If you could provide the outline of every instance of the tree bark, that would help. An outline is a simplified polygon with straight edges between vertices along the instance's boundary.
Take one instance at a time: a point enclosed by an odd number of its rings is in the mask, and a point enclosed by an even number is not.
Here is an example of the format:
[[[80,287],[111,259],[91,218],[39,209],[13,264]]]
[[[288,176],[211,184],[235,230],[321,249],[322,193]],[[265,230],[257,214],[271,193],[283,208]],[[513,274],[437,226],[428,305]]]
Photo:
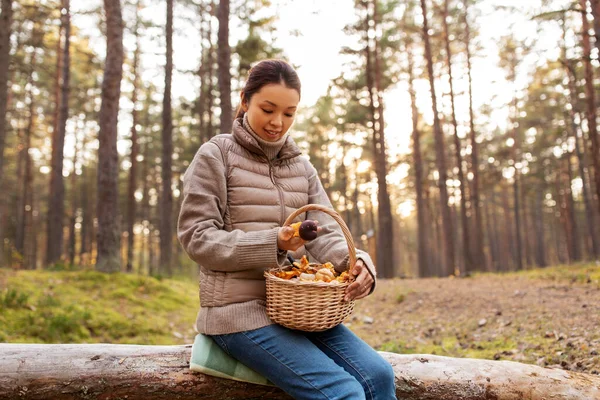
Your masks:
[[[36,53],[34,50],[29,59],[29,68],[27,80],[27,96],[29,101],[28,105],[27,124],[25,129],[21,137],[20,149],[18,155],[18,160],[17,177],[22,186],[18,188],[18,192],[16,204],[17,208],[17,221],[15,233],[15,248],[22,257],[22,267],[28,268],[26,257],[28,250],[26,246],[28,229],[31,225],[32,191],[32,161],[29,152],[31,145],[31,140],[35,126],[36,99],[34,96],[34,91],[35,83],[34,74],[36,66]],[[38,41],[39,31],[35,30],[32,35],[34,42]]]
[[[432,53],[430,41],[427,11],[426,0],[421,0],[421,6],[423,17],[423,35],[425,43],[425,55],[427,62],[427,68],[430,85],[434,123],[434,129],[436,156],[436,162],[439,176],[438,181],[440,206],[442,219],[444,255],[444,262],[445,266],[443,275],[447,276],[456,272],[456,268],[453,241],[453,232],[450,211],[448,204],[447,179],[447,175],[445,154],[444,135],[441,127],[438,113]]]
[[[471,252],[471,248],[469,230],[469,222],[467,214],[467,208],[466,204],[467,198],[467,181],[464,175],[463,158],[461,152],[462,148],[458,134],[458,125],[455,108],[454,85],[452,74],[452,54],[449,33],[448,16],[449,0],[444,0],[444,6],[443,21],[445,46],[449,78],[452,121],[456,160],[458,171],[458,179],[460,183],[460,209],[462,229],[464,264],[464,270],[459,272],[463,275],[468,275],[473,271],[474,267]]]
[[[24,160],[23,204],[22,211],[22,216],[23,226],[21,230],[22,236],[19,240],[22,244],[23,268],[28,269],[34,269],[35,263],[32,256],[34,239],[32,241],[33,227],[33,162],[29,151],[31,147],[32,136],[35,129],[36,119],[35,113],[37,103],[34,98],[33,89],[35,85],[33,75],[36,65],[36,53],[33,51],[30,62],[31,69],[30,71],[28,96],[30,101],[29,106],[28,124],[25,133],[25,140],[23,152]]]
[[[482,220],[482,206],[480,198],[480,185],[479,162],[477,136],[474,124],[475,119],[474,114],[473,100],[471,56],[470,45],[471,44],[470,25],[468,19],[468,12],[469,0],[464,0],[464,15],[465,37],[465,43],[467,67],[469,102],[469,124],[470,132],[469,132],[471,148],[471,170],[473,177],[471,187],[470,200],[471,208],[475,222],[474,227],[473,243],[474,247],[474,257],[473,261],[475,269],[479,270],[485,261],[484,248],[484,243],[485,239]]]
[[[528,194],[526,190],[527,185],[523,184],[522,183],[520,193],[520,206],[522,218],[522,232],[524,233],[522,237],[523,244],[522,244],[525,262],[527,267],[533,265],[533,253],[531,249],[531,235],[527,234],[531,232],[530,215],[528,208],[527,198]]]
[[[84,261],[89,258],[85,254],[90,252],[91,245],[89,245],[89,239],[91,236],[91,227],[92,221],[91,214],[93,207],[93,203],[90,198],[90,194],[88,193],[90,189],[88,168],[82,165],[81,178],[82,176],[81,193],[81,219],[80,238],[79,259],[80,265],[84,265]]]
[[[600,241],[597,235],[594,220],[594,212],[593,203],[590,197],[589,184],[585,169],[587,161],[582,148],[579,132],[581,132],[581,138],[583,138],[583,131],[580,126],[576,123],[576,112],[578,109],[576,100],[578,96],[576,84],[577,79],[575,70],[571,62],[567,57],[566,34],[567,34],[566,23],[566,17],[563,13],[561,20],[562,33],[561,50],[561,54],[568,78],[568,101],[571,106],[568,111],[567,126],[570,122],[571,128],[571,133],[575,143],[575,152],[577,157],[578,171],[582,181],[582,194],[586,218],[586,225],[588,234],[589,252],[595,260],[600,258]],[[594,20],[595,25],[600,22]]]
[[[207,141],[214,136],[213,116],[213,112],[215,100],[214,91],[214,79],[215,71],[214,67],[215,63],[215,51],[213,41],[210,40],[208,54],[207,68],[208,82],[208,86],[207,107],[206,111],[208,115],[205,131],[206,131],[206,139]],[[209,39],[212,38],[212,29],[213,31],[212,22],[216,12],[216,6],[214,0],[211,2],[210,15],[207,34]]]
[[[12,0],[1,0],[0,29],[0,190],[2,189],[3,183],[4,150],[8,123],[7,116],[8,92],[8,82],[10,58],[10,42],[12,19],[13,10],[12,9]],[[3,195],[0,204],[0,267],[4,266],[4,220],[5,200]]]
[[[383,113],[382,82],[382,74],[378,41],[379,36],[377,28],[378,24],[378,4],[377,0],[373,0],[373,19],[374,41],[373,49],[374,63],[374,93],[377,103],[377,107],[372,106],[372,111],[377,114],[377,118],[373,118],[373,125],[374,136],[373,140],[374,150],[374,161],[377,180],[378,191],[377,195],[378,201],[378,214],[377,266],[383,278],[392,278],[394,275],[394,269],[398,267],[394,262],[393,252],[394,246],[393,220],[389,195],[386,181],[387,173],[387,167],[385,137],[384,131],[385,127]],[[367,48],[368,58],[370,58],[369,51],[369,46],[367,41]],[[367,22],[369,20],[367,7]]]
[[[133,106],[132,113],[130,164],[127,201],[127,250],[125,263],[127,272],[133,272],[133,265],[134,227],[136,216],[136,203],[135,194],[137,186],[137,171],[138,163],[137,159],[138,153],[138,128],[139,120],[137,107],[138,105],[138,90],[140,85],[139,72],[140,43],[139,30],[141,21],[139,15],[141,7],[139,0],[136,6],[136,20],[134,30],[134,35],[136,38],[136,47],[133,58],[133,78],[132,101]]]
[[[594,29],[595,39],[595,44],[599,51],[600,51],[600,0],[591,0],[591,10],[593,18]]]
[[[160,226],[160,267],[165,269],[164,273],[171,277],[172,259],[172,238],[173,234],[172,223],[173,196],[172,191],[172,163],[173,145],[172,132],[173,128],[171,98],[171,89],[173,65],[173,47],[172,43],[173,35],[173,0],[167,0],[166,43],[167,41],[166,56],[165,79],[165,88],[163,100],[163,105],[162,120],[163,124],[162,137],[162,163],[161,176],[162,180],[161,201]]]
[[[501,263],[502,267],[501,270],[505,271],[509,270],[509,261],[507,256],[510,255],[510,260],[517,266],[515,242],[513,234],[515,230],[512,223],[511,212],[509,202],[509,198],[506,190],[503,187],[501,193],[501,198],[503,210],[504,230],[503,246],[501,251],[505,258],[504,262]]]
[[[73,168],[70,175],[71,187],[71,208],[69,226],[68,244],[66,253],[69,264],[73,265],[75,264],[76,232],[76,227],[77,211],[79,207],[79,199],[77,187],[77,167],[79,153],[77,135],[75,135],[74,151],[73,158]],[[86,148],[82,145],[82,149]]]
[[[594,84],[593,68],[591,62],[591,50],[589,30],[590,29],[587,11],[587,0],[580,0],[582,19],[582,31],[583,59],[585,67],[585,89],[587,101],[587,109],[586,116],[588,124],[588,133],[591,146],[592,162],[594,169],[594,175],[598,210],[600,213],[600,145],[598,136],[596,116],[596,106]],[[596,10],[598,5],[597,4],[592,8]]]
[[[210,21],[212,17],[207,11],[208,5],[202,2],[198,4],[198,14],[200,22],[200,27],[199,32],[201,48],[200,57],[200,65],[198,71],[198,75],[200,79],[200,88],[198,98],[196,104],[196,112],[198,116],[199,126],[199,143],[202,144],[209,140],[208,139],[205,130],[205,116],[208,96],[209,84],[208,80],[211,78],[209,66],[207,64],[209,56],[211,36],[211,25]],[[208,20],[209,29],[205,29],[206,20]],[[208,18],[204,18],[206,14],[208,14]]]
[[[495,210],[491,210],[493,204],[494,196],[492,193],[491,199],[483,204],[483,210],[481,210],[485,212],[485,219],[489,252],[489,257],[490,261],[488,271],[497,271],[498,269],[499,256],[497,232],[498,226],[496,222],[496,214]]]
[[[220,107],[221,111],[220,118],[220,133],[230,133],[233,121],[231,98],[231,75],[230,71],[231,63],[231,50],[229,44],[229,26],[230,0],[220,0],[218,10],[218,19],[219,23],[218,34],[218,48],[217,52],[218,66],[218,81],[220,96]]]
[[[28,344],[0,344],[0,351],[4,356],[0,368],[0,399],[51,399],[56,400],[126,398],[130,400],[179,399],[288,399],[291,398],[278,388],[238,382],[209,376],[189,370],[191,345],[177,346],[152,346],[97,344],[60,344],[50,345]],[[392,365],[396,378],[396,394],[400,399],[441,400],[494,400],[553,399],[587,400],[600,397],[600,377],[591,375],[512,362],[456,358],[428,355],[405,355],[381,352],[382,356]]]
[[[538,189],[535,194],[534,205],[533,209],[534,211],[535,243],[535,259],[538,267],[545,267],[547,266],[544,236],[544,221],[543,217],[544,211],[544,204],[543,202],[544,194],[542,190]]]
[[[431,195],[429,187],[424,191],[424,198],[427,208],[428,226],[432,226],[433,236],[434,240],[428,240],[428,251],[430,255],[429,260],[430,261],[428,269],[429,273],[428,277],[443,275],[443,255],[439,248],[443,248],[443,236],[440,225],[440,217],[435,206],[435,195]]]
[[[576,204],[573,196],[572,185],[573,178],[571,162],[572,154],[570,152],[566,154],[565,161],[565,165],[567,181],[565,185],[565,195],[567,199],[569,224],[570,234],[572,239],[571,246],[571,251],[573,255],[573,261],[579,261],[582,259],[580,238],[579,237],[579,230],[577,220]]]
[[[97,241],[97,255],[96,270],[104,272],[117,272],[121,270],[118,198],[118,169],[117,132],[120,92],[120,87],[123,71],[123,24],[120,0],[104,0],[104,4],[106,16],[107,52],[102,90],[102,101],[99,118],[98,182],[97,209],[98,226]]]
[[[418,241],[418,269],[420,277],[424,277],[429,276],[428,264],[428,255],[426,215],[426,207],[423,196],[423,164],[420,140],[421,133],[418,128],[419,113],[416,102],[416,92],[414,86],[415,75],[413,57],[411,46],[407,45],[406,52],[408,61],[409,89],[409,93],[411,101],[412,121],[413,163],[415,170],[415,185],[416,197],[417,219]]]
[[[1,0],[0,29],[0,119],[0,185],[2,180],[5,141],[6,137],[7,119],[8,89],[8,79],[10,60],[10,44],[11,28],[13,16],[12,0]]]
[[[50,185],[50,190],[48,210],[47,235],[46,264],[49,265],[59,260],[63,252],[63,237],[64,215],[65,207],[64,203],[65,197],[65,190],[63,176],[64,147],[66,130],[66,126],[69,110],[68,97],[69,99],[70,61],[70,0],[62,0],[61,4],[62,12],[62,23],[64,34],[64,45],[62,49],[63,53],[60,107],[58,126],[57,131],[53,133]]]
[[[523,258],[521,228],[520,184],[520,172],[517,166],[520,158],[519,137],[517,130],[516,121],[518,117],[517,98],[515,92],[514,103],[514,115],[515,120],[513,123],[512,133],[513,143],[512,149],[513,163],[513,169],[514,173],[513,180],[513,201],[515,225],[515,236],[516,240],[514,242],[516,253],[515,257],[517,270],[523,270]],[[513,67],[513,76],[516,76],[516,67]]]

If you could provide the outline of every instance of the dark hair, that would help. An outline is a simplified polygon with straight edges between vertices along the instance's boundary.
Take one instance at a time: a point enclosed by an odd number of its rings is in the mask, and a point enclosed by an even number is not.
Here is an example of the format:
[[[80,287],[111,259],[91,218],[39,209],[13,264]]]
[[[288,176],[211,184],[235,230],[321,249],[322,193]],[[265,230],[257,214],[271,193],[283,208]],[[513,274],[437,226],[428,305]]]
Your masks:
[[[300,96],[301,92],[301,85],[299,77],[293,67],[285,61],[276,59],[267,59],[260,62],[250,69],[247,80],[242,91],[242,104],[238,107],[235,118],[243,117],[245,113],[242,107],[244,101],[249,103],[252,96],[259,91],[264,86],[270,84],[282,84],[287,87],[296,90]]]

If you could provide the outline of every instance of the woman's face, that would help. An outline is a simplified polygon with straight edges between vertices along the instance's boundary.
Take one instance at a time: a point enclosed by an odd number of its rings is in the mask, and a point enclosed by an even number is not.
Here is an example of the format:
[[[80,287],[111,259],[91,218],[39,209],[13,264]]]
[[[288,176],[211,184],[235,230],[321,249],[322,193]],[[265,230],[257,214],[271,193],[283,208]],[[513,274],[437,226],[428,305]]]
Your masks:
[[[249,102],[245,102],[242,98],[242,109],[248,114],[248,122],[252,128],[260,138],[266,141],[273,142],[278,140],[288,131],[294,120],[298,104],[300,100],[300,95],[295,89],[289,88],[282,84],[269,84],[264,86],[257,92],[253,94]]]

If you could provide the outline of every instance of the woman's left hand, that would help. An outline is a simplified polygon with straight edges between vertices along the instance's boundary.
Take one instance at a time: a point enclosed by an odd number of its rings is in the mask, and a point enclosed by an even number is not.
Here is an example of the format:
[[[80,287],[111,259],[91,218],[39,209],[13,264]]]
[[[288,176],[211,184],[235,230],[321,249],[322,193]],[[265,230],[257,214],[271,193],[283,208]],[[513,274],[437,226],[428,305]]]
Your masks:
[[[349,301],[363,298],[367,296],[370,292],[372,286],[374,282],[374,280],[363,261],[358,259],[355,265],[350,272],[351,274],[355,276],[355,280],[347,288],[345,294],[344,300]]]

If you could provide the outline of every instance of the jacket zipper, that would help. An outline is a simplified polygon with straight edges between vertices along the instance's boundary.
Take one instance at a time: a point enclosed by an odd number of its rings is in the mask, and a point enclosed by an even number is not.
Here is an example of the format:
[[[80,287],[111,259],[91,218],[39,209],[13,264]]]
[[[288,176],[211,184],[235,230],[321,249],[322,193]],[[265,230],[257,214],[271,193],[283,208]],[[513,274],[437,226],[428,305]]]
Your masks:
[[[279,196],[280,204],[280,226],[282,226],[285,221],[285,208],[283,192],[281,188],[277,183],[275,180],[274,175],[273,169],[273,165],[269,160],[269,172],[270,178],[275,187],[277,188]]]

